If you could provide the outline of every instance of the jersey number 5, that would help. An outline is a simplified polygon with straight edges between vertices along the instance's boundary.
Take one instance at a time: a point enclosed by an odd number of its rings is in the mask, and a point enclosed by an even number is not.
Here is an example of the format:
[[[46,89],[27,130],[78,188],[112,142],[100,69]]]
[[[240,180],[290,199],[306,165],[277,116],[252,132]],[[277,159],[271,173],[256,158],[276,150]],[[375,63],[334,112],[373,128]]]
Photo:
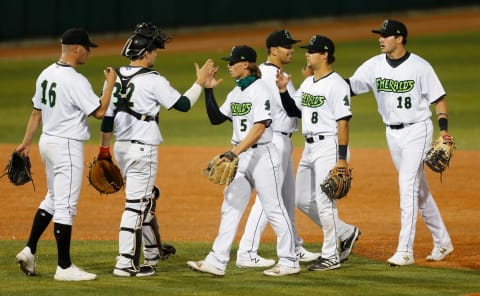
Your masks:
[[[48,97],[48,104],[50,107],[54,107],[56,100],[56,94],[55,90],[56,86],[56,83],[54,82],[50,84],[50,87],[48,87],[48,82],[49,81],[45,80],[41,83],[42,90],[42,94],[41,103],[45,105],[47,105],[47,95]],[[47,92],[48,89],[48,94]]]

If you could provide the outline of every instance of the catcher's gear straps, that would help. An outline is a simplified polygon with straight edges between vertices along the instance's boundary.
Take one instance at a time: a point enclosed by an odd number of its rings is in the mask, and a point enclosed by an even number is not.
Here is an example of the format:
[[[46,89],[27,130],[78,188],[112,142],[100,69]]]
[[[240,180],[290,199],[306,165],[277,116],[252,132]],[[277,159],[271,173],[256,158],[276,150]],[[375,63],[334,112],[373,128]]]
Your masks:
[[[121,88],[120,95],[116,104],[116,108],[114,111],[114,116],[119,112],[125,112],[133,116],[139,120],[148,122],[155,120],[158,124],[158,113],[156,116],[152,116],[138,113],[130,108],[132,104],[129,99],[133,90],[133,84],[132,87],[129,83],[131,79],[135,76],[145,74],[154,74],[159,75],[157,71],[152,70],[148,68],[142,68],[138,71],[130,76],[126,76],[121,74],[119,68],[115,68],[115,71],[120,78],[121,84]]]
[[[132,260],[135,266],[139,266],[140,255],[142,240],[142,234],[143,218],[145,214],[146,208],[146,204],[147,206],[149,198],[143,198],[141,199],[127,199],[125,203],[133,205],[136,204],[140,204],[141,206],[137,208],[126,206],[124,211],[129,211],[134,213],[138,215],[138,218],[129,221],[125,224],[120,224],[120,232],[124,232],[131,233],[130,241],[133,253],[120,253],[121,256],[128,258]],[[121,223],[124,223],[123,218]]]

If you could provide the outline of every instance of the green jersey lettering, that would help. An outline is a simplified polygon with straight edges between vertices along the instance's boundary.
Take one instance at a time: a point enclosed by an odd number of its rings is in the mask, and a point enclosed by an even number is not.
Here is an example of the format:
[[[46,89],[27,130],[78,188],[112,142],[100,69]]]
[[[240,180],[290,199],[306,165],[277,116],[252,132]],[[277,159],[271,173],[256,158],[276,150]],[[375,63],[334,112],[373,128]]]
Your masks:
[[[324,103],[326,99],[324,96],[316,96],[306,93],[302,93],[302,96],[301,105],[304,106],[312,108],[316,108],[322,106]]]
[[[377,90],[378,92],[382,91],[386,92],[403,93],[411,91],[413,89],[415,82],[414,80],[397,81],[395,80],[380,78],[376,78],[376,84]]]
[[[230,108],[231,106],[231,111],[233,116],[242,116],[247,114],[250,113],[252,107],[252,103],[231,103]]]

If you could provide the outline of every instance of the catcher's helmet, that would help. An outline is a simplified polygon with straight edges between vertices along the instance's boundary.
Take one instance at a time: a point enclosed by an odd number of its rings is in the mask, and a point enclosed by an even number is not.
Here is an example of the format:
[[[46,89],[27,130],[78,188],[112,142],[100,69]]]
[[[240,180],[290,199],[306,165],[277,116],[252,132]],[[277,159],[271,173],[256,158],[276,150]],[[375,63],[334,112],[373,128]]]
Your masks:
[[[157,48],[161,49],[165,48],[165,43],[171,39],[165,33],[160,30],[154,25],[150,23],[143,22],[136,25],[134,32],[126,42],[122,50],[122,55],[134,60],[138,59],[143,55],[145,51],[151,51]]]

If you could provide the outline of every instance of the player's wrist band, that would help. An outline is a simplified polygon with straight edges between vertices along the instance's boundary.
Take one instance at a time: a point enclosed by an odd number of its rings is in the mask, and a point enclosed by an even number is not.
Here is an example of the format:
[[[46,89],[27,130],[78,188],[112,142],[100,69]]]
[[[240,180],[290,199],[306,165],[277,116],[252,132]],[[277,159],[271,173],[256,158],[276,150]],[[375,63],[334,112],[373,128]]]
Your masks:
[[[339,145],[338,148],[339,159],[344,160],[346,160],[347,152],[348,149],[348,145]]]
[[[185,98],[186,97],[190,100],[191,106],[192,108],[195,103],[196,103],[200,96],[202,92],[203,88],[199,84],[195,83],[194,82],[190,89],[187,90],[184,94]]]
[[[439,121],[438,122],[440,131],[448,131],[448,119],[446,118],[441,118],[437,120]]]

